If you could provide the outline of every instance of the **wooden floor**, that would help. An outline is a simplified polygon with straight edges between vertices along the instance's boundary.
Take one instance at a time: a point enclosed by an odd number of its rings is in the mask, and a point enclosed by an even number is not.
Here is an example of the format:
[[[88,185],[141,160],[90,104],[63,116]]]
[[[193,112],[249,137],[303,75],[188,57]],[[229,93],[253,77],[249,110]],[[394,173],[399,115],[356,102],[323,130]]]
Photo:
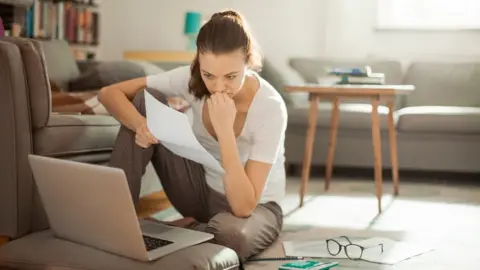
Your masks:
[[[168,199],[166,195],[163,191],[160,191],[141,197],[137,209],[137,215],[139,218],[143,218],[151,216],[151,215],[167,209],[172,206]]]
[[[0,246],[1,246],[6,243],[8,242],[8,238],[4,236],[0,236]]]

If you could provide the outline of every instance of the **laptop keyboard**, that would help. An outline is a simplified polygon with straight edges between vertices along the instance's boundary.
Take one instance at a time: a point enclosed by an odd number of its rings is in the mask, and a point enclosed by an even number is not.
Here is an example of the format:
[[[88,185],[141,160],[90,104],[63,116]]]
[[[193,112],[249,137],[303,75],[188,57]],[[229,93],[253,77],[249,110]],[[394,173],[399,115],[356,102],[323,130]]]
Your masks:
[[[150,251],[161,247],[166,246],[173,243],[173,242],[166,240],[155,238],[149,236],[143,235],[143,238],[147,251]]]

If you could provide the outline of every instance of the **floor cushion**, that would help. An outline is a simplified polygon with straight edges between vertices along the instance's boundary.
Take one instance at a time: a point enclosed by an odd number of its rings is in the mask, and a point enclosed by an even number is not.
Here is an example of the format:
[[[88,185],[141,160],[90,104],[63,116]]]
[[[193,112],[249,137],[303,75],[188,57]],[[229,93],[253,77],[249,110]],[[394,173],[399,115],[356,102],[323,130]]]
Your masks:
[[[56,238],[50,230],[31,234],[0,247],[0,267],[10,267],[16,269],[37,270],[41,269],[70,270],[107,270],[112,269],[119,270],[136,269],[140,270],[147,269],[207,269],[211,270],[224,269],[239,269],[239,264],[238,257],[234,251],[228,248],[209,243],[205,243],[193,246],[179,251],[149,263],[145,263],[97,250],[92,248]]]

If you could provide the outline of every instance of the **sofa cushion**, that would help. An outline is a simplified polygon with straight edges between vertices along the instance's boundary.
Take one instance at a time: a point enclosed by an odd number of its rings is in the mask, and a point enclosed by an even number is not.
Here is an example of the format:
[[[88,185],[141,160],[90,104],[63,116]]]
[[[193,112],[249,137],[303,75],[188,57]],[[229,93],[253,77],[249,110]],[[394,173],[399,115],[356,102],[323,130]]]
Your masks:
[[[463,106],[472,107],[480,105],[480,63],[439,63],[417,62],[410,65],[403,83],[415,85],[416,89],[412,93],[407,96],[404,105],[409,107],[418,106]]]
[[[472,107],[458,107],[436,106],[419,106],[415,107],[409,107],[398,110],[396,114],[398,129],[402,131],[427,132],[436,132],[467,133],[480,133],[480,108]]]
[[[284,100],[287,105],[291,105],[294,101],[291,93],[285,92],[284,87],[290,84],[301,84],[305,81],[297,74],[287,66],[276,65],[268,59],[264,59],[263,67],[259,75],[264,79],[276,89],[280,94]]]
[[[323,58],[296,57],[289,60],[289,65],[308,83],[318,83],[320,77],[327,75],[327,68],[337,67],[342,68],[358,67],[371,66],[372,72],[385,74],[385,83],[388,84],[397,85],[402,83],[403,75],[402,67],[400,62],[387,60],[375,59],[345,59]],[[343,100],[343,103],[356,103],[369,104],[369,100],[364,98],[351,98]],[[396,109],[402,107],[404,97],[402,96],[397,97],[395,104]]]
[[[54,81],[63,89],[68,90],[68,82],[80,76],[80,71],[77,64],[74,56],[68,43],[64,40],[48,40],[44,41],[41,41],[41,45],[45,58],[49,78]]]
[[[34,153],[41,155],[52,156],[61,156],[77,154],[85,154],[90,152],[111,151],[120,126],[119,122],[110,116],[102,115],[74,115],[52,114],[48,123],[45,127],[34,131]]]
[[[138,270],[147,269],[237,269],[239,262],[236,253],[232,249],[209,243],[205,243],[190,247],[171,254],[152,262],[147,263],[134,260],[128,258],[97,250],[92,248],[56,238],[49,230],[37,233],[31,234],[0,247],[0,266],[11,267],[17,269],[33,269],[37,270],[44,269],[81,270],[138,269]]]
[[[400,84],[402,80],[402,68],[400,62],[395,61],[359,59],[340,59],[318,58],[319,59],[311,58],[305,58],[299,57],[290,59],[289,62],[290,66],[294,69],[304,78],[307,83],[317,83],[319,76],[326,76],[326,68],[333,67],[360,67],[369,65],[374,73],[385,73],[385,80],[386,84]]]
[[[340,103],[339,110],[338,128],[359,129],[371,129],[372,118],[371,115],[372,107],[370,104],[352,103]],[[308,125],[309,103],[306,102],[302,105],[288,107],[288,125],[301,125],[306,127]],[[319,106],[318,119],[317,123],[318,127],[330,128],[331,112],[333,107],[331,103],[320,102]],[[381,129],[388,129],[388,115],[389,109],[385,106],[379,106],[378,110],[380,121]]]

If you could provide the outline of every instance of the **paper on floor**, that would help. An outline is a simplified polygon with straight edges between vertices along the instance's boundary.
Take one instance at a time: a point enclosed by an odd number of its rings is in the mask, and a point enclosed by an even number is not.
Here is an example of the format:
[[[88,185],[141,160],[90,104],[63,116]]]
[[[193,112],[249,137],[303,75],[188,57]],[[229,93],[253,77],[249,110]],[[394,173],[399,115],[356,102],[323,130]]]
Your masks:
[[[151,132],[164,146],[175,154],[182,157],[189,159],[220,172],[224,172],[224,171],[221,165],[197,140],[193,132],[188,118],[186,114],[177,111],[162,103],[155,99],[152,95],[145,91],[146,116],[147,120],[147,126]]]
[[[374,237],[362,240],[355,240],[355,238],[351,238],[353,243],[363,246],[371,246],[379,244],[383,244],[384,250],[382,254],[380,247],[376,247],[364,250],[362,257],[363,260],[375,263],[388,264],[392,265],[402,261],[422,254],[433,250],[432,246],[402,242],[384,238]],[[325,240],[320,240],[318,241],[285,241],[283,244],[286,256],[297,256],[306,257],[348,259],[343,249],[337,256],[330,255],[327,249]],[[347,244],[342,239],[341,244]]]

